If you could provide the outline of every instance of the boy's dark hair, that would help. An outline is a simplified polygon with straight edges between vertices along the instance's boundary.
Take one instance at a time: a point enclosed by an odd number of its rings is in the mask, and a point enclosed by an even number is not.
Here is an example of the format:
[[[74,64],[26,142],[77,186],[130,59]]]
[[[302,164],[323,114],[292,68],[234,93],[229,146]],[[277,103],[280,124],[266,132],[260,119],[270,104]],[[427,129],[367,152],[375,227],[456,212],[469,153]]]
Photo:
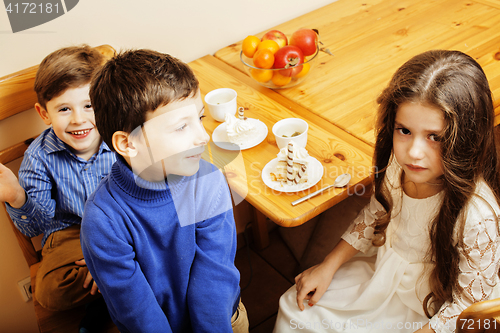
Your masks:
[[[38,102],[45,110],[47,102],[63,93],[69,88],[76,88],[91,82],[92,77],[106,59],[99,51],[86,45],[63,48],[53,52],[44,58],[37,71],[34,85],[34,89],[37,95]]]
[[[196,95],[198,88],[198,81],[189,66],[181,61],[169,55],[146,49],[126,51],[109,60],[93,78],[90,89],[90,96],[95,114],[96,125],[103,140],[113,151],[112,136],[117,131],[131,132],[138,127],[143,125],[147,113],[172,102]]]

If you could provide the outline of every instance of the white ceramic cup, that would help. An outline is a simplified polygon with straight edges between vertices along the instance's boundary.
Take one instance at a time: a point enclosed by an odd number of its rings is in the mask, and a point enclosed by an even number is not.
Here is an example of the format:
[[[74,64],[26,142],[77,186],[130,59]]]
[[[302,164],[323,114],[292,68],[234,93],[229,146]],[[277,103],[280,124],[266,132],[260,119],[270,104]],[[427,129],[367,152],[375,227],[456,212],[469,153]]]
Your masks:
[[[281,120],[274,124],[272,131],[275,137],[276,144],[280,150],[288,145],[289,141],[294,141],[299,147],[305,148],[307,144],[308,123],[302,119],[296,118],[287,118]]]
[[[207,104],[209,111],[211,115],[216,121],[221,122],[225,122],[225,114],[228,113],[235,115],[237,110],[237,92],[230,88],[220,88],[211,91],[205,95],[205,103]]]

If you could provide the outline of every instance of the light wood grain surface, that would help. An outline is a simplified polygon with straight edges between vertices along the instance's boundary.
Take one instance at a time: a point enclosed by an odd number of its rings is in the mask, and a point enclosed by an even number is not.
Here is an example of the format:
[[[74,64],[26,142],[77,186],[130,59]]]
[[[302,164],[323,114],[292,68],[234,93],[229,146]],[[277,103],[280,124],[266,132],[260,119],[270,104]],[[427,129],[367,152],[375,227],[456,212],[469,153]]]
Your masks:
[[[245,116],[258,119],[265,123],[269,131],[267,138],[256,147],[242,151],[240,158],[235,156],[234,152],[225,151],[210,143],[210,157],[213,163],[225,170],[231,189],[242,196],[254,207],[277,224],[289,227],[299,225],[303,223],[352,194],[356,193],[360,194],[366,185],[370,183],[372,146],[366,144],[332,124],[324,125],[324,120],[273,91],[259,86],[247,76],[212,56],[206,56],[189,63],[200,82],[200,87],[203,98],[211,90],[223,87],[235,89],[238,94],[238,106],[245,107]],[[304,118],[309,124],[307,149],[309,154],[320,161],[324,169],[324,174],[319,183],[308,190],[294,193],[284,193],[272,190],[265,185],[261,177],[261,171],[267,163],[276,157],[278,150],[271,129],[276,121],[290,117]],[[346,171],[352,174],[351,186],[344,189],[334,189],[294,207],[291,202],[326,185],[332,184],[335,178]],[[207,110],[204,123],[210,135],[220,123],[212,118]]]
[[[500,9],[500,0],[475,0],[475,2],[481,3],[486,5],[494,7]]]
[[[376,99],[396,69],[413,56],[431,49],[451,49],[463,51],[476,59],[483,68],[488,78],[495,100],[496,113],[500,115],[500,0],[442,0],[430,1],[408,0],[339,0],[331,4],[275,27],[285,33],[291,33],[300,27],[318,28],[323,46],[332,52],[333,56],[321,51],[316,68],[300,86],[275,91],[369,144],[374,145],[374,119],[376,108]],[[243,72],[239,56],[241,41],[215,52],[215,56]],[[254,34],[260,37],[266,31]],[[497,115],[496,124],[500,122]]]

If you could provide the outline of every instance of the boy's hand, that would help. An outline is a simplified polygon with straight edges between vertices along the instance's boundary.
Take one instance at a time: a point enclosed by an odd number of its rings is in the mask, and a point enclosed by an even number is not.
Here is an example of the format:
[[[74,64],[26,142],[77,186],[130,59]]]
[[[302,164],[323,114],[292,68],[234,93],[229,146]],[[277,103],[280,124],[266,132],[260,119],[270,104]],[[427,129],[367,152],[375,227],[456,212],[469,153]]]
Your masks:
[[[92,287],[90,292],[92,296],[96,294],[96,292],[100,292],[98,289],[98,288],[89,271],[85,280],[83,286],[85,289],[88,288],[91,283],[92,283]],[[78,261],[75,261],[75,264],[79,266],[86,266],[86,264],[85,259],[82,259]]]
[[[26,201],[26,197],[24,189],[20,186],[17,178],[11,170],[1,163],[0,164],[0,201],[10,203],[8,204],[14,208],[19,208],[23,206]]]

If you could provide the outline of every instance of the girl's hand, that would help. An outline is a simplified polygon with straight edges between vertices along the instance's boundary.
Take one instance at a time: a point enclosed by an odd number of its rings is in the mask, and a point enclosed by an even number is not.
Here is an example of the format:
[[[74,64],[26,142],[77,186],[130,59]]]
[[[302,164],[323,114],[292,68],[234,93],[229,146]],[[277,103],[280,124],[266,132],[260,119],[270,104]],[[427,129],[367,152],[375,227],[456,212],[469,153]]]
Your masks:
[[[297,276],[295,279],[297,291],[297,304],[302,312],[304,309],[303,300],[309,300],[309,306],[312,306],[317,303],[326,291],[332,280],[335,273],[339,267],[353,257],[359,251],[349,244],[345,240],[341,239],[331,252],[327,255],[322,263],[312,267]]]
[[[101,292],[98,289],[98,288],[90,273],[91,272],[88,272],[85,280],[83,286],[83,288],[87,289],[92,282],[92,287],[90,293],[91,295],[95,295],[97,292]],[[82,259],[78,261],[75,261],[75,264],[79,266],[86,266],[86,264],[85,259]]]
[[[308,306],[312,306],[317,303],[326,291],[332,280],[335,272],[330,265],[322,264],[317,265],[310,268],[298,275],[295,279],[297,291],[297,304],[302,312],[304,309],[303,300],[309,300]]]
[[[20,186],[17,178],[13,172],[7,167],[0,163],[0,201],[9,203],[13,208],[21,208],[24,204],[26,200],[25,193],[24,189]]]

